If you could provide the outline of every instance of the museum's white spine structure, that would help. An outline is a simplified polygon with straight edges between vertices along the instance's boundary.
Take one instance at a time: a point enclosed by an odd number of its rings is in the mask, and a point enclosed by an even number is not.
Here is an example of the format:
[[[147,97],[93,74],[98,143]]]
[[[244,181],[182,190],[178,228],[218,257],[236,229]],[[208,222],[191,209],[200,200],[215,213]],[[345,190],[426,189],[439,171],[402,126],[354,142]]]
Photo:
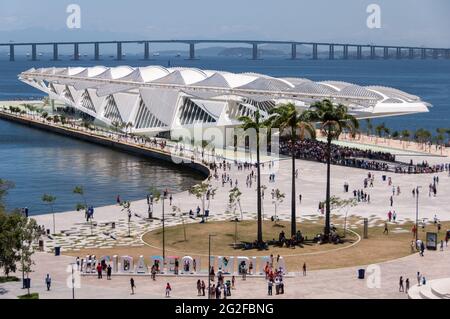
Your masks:
[[[378,86],[361,86],[345,82],[333,81],[314,82],[303,78],[279,78],[253,73],[237,73],[189,68],[167,68],[160,66],[136,67],[125,66],[113,67],[96,66],[90,67],[44,68],[27,70],[19,75],[20,80],[48,94],[51,99],[58,100],[108,125],[115,123],[128,123],[132,133],[153,135],[158,133],[180,129],[191,129],[195,126],[224,128],[239,125],[238,116],[253,114],[258,109],[264,117],[268,115],[268,111],[279,103],[292,102],[302,109],[307,109],[313,102],[327,98],[337,103],[345,104],[356,118],[370,118],[426,112],[429,105],[418,97],[393,88]]]

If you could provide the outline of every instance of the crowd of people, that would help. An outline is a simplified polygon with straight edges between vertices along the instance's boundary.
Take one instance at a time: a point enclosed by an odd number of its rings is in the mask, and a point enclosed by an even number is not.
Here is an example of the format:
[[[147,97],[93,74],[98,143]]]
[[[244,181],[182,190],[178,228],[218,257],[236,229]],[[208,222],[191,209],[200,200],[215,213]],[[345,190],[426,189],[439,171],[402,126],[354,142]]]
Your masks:
[[[386,170],[390,167],[384,162],[395,162],[395,155],[384,152],[377,152],[370,150],[364,150],[356,148],[346,147],[333,144],[331,146],[331,163],[339,165],[359,167],[369,169]],[[327,157],[326,152],[327,144],[318,140],[307,139],[296,141],[295,148],[295,154],[297,158],[322,162],[326,162]],[[291,154],[291,141],[284,139],[280,140],[280,153],[287,155]]]
[[[345,166],[354,167],[371,170],[384,171],[392,171],[396,173],[418,174],[419,173],[434,173],[448,171],[450,176],[450,163],[434,164],[430,164],[426,161],[414,164],[412,160],[408,163],[404,163],[396,161],[396,156],[388,152],[375,151],[368,149],[362,149],[334,144],[331,144],[331,164]],[[321,141],[309,139],[295,141],[295,154],[296,158],[326,163],[327,157],[327,144]],[[280,139],[280,153],[286,155],[291,155],[291,141],[287,139]]]

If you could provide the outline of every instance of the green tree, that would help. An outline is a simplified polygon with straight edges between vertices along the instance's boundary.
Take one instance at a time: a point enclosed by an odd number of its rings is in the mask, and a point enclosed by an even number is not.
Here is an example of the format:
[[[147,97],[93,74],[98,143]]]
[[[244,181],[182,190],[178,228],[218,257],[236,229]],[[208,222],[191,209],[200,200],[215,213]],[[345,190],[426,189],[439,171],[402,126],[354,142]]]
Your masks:
[[[285,193],[283,193],[277,188],[274,192],[274,199],[273,203],[275,208],[275,212],[274,217],[275,224],[277,224],[278,217],[277,216],[277,209],[279,205],[280,204],[284,201],[285,195]]]
[[[439,144],[444,144],[445,142],[445,134],[447,133],[447,129],[443,128],[437,128],[436,130],[437,134],[436,139]]]
[[[240,204],[240,200],[242,193],[238,187],[233,187],[229,192],[229,207],[231,210],[232,208],[234,215],[236,211],[236,207],[239,206],[241,216],[241,220],[243,220],[243,212]]]
[[[316,121],[320,123],[320,130],[327,140],[326,152],[327,170],[326,195],[326,204],[325,227],[324,232],[325,236],[328,240],[330,233],[330,201],[331,193],[330,195],[331,177],[331,144],[333,139],[338,139],[343,130],[348,130],[354,136],[359,126],[359,123],[356,118],[348,113],[347,107],[341,104],[336,106],[329,100],[322,100],[324,101],[314,103],[311,107],[314,114],[313,116]]]
[[[238,119],[243,123],[241,127],[245,130],[255,130],[256,136],[256,152],[257,160],[256,158],[257,178],[257,241],[259,245],[263,243],[262,219],[261,188],[260,155],[260,130],[264,127],[264,123],[261,122],[261,116],[259,110],[255,112],[254,117],[243,116]]]
[[[11,272],[15,272],[17,269],[17,265],[21,265],[21,270],[25,273],[29,273],[31,270],[31,266],[33,263],[31,257],[34,252],[32,243],[39,238],[39,230],[36,221],[30,218],[27,218],[21,214],[15,212],[8,214],[4,211],[0,211],[0,267],[6,275],[8,277]]]
[[[85,195],[84,189],[82,185],[78,185],[80,186],[75,186],[74,190],[73,188],[73,193],[81,196],[84,204],[82,204],[76,207],[79,207],[83,209],[87,209],[88,205],[86,200]]]
[[[39,228],[36,221],[30,218],[26,218],[25,216],[21,215],[19,218],[19,228],[21,245],[20,248],[20,269],[22,272],[22,278],[26,273],[26,278],[29,279],[29,273],[32,272],[32,267],[34,263],[32,256],[34,253],[33,243],[34,243],[40,238]],[[30,295],[30,288],[28,285],[28,295]]]
[[[428,142],[432,135],[431,132],[425,129],[421,128],[415,131],[414,138],[418,143],[423,143]]]
[[[377,125],[375,128],[376,133],[379,138],[383,137],[383,133],[385,133],[385,130],[386,128],[384,123],[380,123],[382,124]]]
[[[55,200],[56,202],[56,197],[49,194],[44,194],[42,197],[42,201],[46,204],[50,206],[52,214],[53,220],[53,234],[56,234],[55,220],[54,205],[53,207]]]
[[[184,217],[183,213],[182,213],[180,208],[177,206],[173,205],[172,208],[173,214],[175,217],[177,213],[178,213],[182,223],[183,229],[184,239],[185,243],[187,241],[186,228]]]
[[[208,179],[208,181],[204,181],[191,187],[188,191],[190,195],[191,194],[194,195],[197,199],[201,200],[202,208],[202,214],[204,217],[205,213],[205,201],[208,190],[213,190],[211,186],[211,184]]]
[[[10,214],[6,214],[3,210],[0,213],[0,266],[7,277],[8,277],[11,272],[15,272],[17,269],[17,264],[20,260],[20,255],[19,253],[21,245],[20,242],[20,236],[18,224],[19,224],[20,217],[18,213]]]
[[[5,209],[4,198],[8,193],[9,190],[15,187],[14,183],[10,181],[6,180],[0,178],[0,212],[3,212]]]
[[[410,137],[411,137],[411,133],[410,131],[406,129],[407,130],[402,130],[401,134],[403,142],[404,141],[409,141]]]
[[[342,199],[336,196],[331,196],[330,201],[330,209],[333,210],[337,210],[339,213],[342,209],[346,209],[344,221],[344,238],[346,235],[347,216],[350,208],[358,205],[356,198]],[[326,201],[320,203],[323,205],[326,204]]]
[[[290,136],[292,169],[291,176],[292,174],[291,197],[291,234],[293,237],[296,233],[296,205],[295,170],[296,172],[295,157],[296,143],[298,139],[303,140],[307,134],[312,138],[315,138],[315,128],[311,121],[311,117],[312,113],[309,111],[302,111],[296,108],[296,106],[292,103],[285,104],[282,104],[270,110],[270,115],[265,124],[269,127],[279,129],[281,134],[286,133]]]
[[[370,118],[365,119],[366,121],[367,134],[369,137],[372,133],[373,127],[373,125]]]

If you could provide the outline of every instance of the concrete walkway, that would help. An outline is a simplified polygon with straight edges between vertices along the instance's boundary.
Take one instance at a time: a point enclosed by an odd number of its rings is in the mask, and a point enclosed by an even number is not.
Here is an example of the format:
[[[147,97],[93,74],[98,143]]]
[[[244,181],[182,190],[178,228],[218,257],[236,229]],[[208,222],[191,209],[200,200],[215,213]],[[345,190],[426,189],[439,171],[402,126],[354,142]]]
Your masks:
[[[435,279],[449,277],[450,249],[443,251],[426,251],[424,258],[416,254],[407,257],[375,265],[367,272],[364,280],[357,279],[357,270],[362,267],[321,270],[308,272],[306,277],[300,275],[284,279],[286,294],[277,296],[267,296],[267,282],[262,278],[249,278],[244,282],[239,276],[236,281],[236,290],[232,291],[232,298],[249,298],[255,299],[266,298],[294,298],[298,299],[315,298],[323,299],[330,298],[385,298],[406,299],[408,294],[398,292],[398,283],[399,277],[409,278],[412,286],[416,283],[416,274],[419,270],[429,281]],[[103,298],[164,298],[164,290],[166,282],[170,282],[173,289],[172,298],[206,298],[197,296],[196,287],[197,278],[206,281],[206,277],[168,277],[158,276],[155,282],[149,276],[145,277],[134,275],[137,288],[135,296],[130,294],[129,276],[113,276],[112,280],[98,279],[94,276],[90,277],[80,277],[80,288],[75,289],[76,298],[94,299]],[[31,292],[39,292],[41,299],[63,299],[72,298],[72,290],[66,282],[71,282],[70,264],[75,260],[71,257],[63,256],[56,257],[45,253],[37,253],[34,258],[36,263],[35,270],[30,276],[32,288]],[[0,284],[0,298],[13,298],[26,293],[19,282]],[[47,292],[44,279],[48,272],[52,278],[52,284],[51,291]]]

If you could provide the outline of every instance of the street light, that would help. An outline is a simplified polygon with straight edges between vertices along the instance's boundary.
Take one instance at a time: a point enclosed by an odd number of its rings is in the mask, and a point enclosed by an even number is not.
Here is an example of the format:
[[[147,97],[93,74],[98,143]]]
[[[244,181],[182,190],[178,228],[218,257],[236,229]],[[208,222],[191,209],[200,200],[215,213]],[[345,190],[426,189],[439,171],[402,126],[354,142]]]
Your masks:
[[[418,213],[419,199],[419,189],[423,187],[421,186],[417,186],[416,189],[416,223],[415,238],[416,244],[417,246],[418,234],[418,217],[419,211]]]
[[[163,268],[164,270],[165,260],[165,218],[164,201],[165,197],[163,193],[162,200],[162,219],[163,237]]]
[[[74,265],[76,265],[76,263],[72,263],[70,264],[71,266],[71,271],[72,279],[71,277],[72,287],[72,299],[75,299],[75,284],[74,269]]]
[[[208,274],[207,273],[208,279],[208,299],[211,299],[211,280],[210,276],[211,268],[211,237],[217,236],[214,234],[209,234],[208,237]]]

